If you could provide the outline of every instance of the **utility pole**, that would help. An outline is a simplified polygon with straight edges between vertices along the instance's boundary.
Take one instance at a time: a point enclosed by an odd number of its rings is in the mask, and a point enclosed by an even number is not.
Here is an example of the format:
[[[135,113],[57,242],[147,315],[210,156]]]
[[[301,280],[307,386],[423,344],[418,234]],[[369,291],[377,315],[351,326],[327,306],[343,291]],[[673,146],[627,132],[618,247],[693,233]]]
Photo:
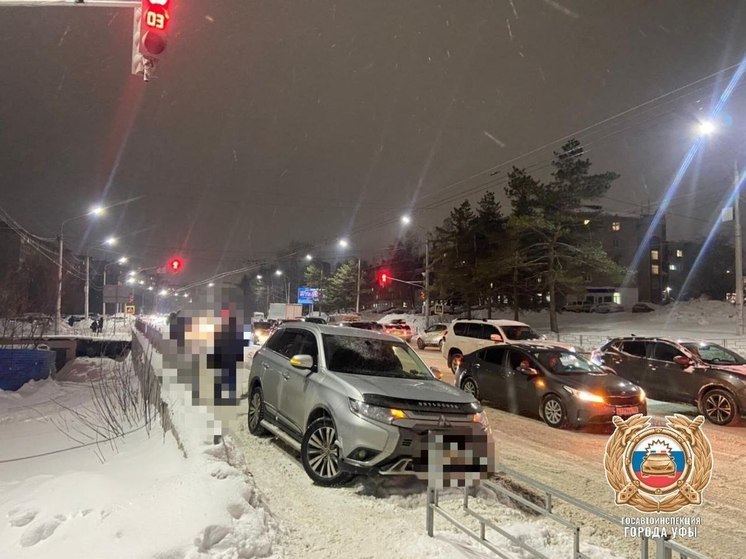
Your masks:
[[[429,240],[426,235],[425,243],[426,241],[425,252],[425,276],[424,280],[425,298],[425,326],[427,329],[430,325],[430,305],[429,282]]]
[[[357,284],[356,308],[356,313],[359,313],[360,299],[361,276],[361,259],[362,258],[358,257]]]
[[[58,237],[59,250],[58,261],[58,279],[56,309],[55,334],[59,334],[59,325],[61,321],[61,298],[62,292],[63,270],[63,232],[64,222]]]
[[[743,335],[743,313],[744,297],[743,274],[742,249],[742,234],[740,218],[740,185],[738,167],[737,161],[734,166],[734,221],[735,237],[734,241],[735,249],[735,272],[736,284],[735,288],[737,313],[736,311],[737,322],[736,335]]]
[[[90,256],[86,255],[86,272],[84,294],[85,292],[84,307],[84,316],[87,321],[89,314],[89,303],[90,281]]]

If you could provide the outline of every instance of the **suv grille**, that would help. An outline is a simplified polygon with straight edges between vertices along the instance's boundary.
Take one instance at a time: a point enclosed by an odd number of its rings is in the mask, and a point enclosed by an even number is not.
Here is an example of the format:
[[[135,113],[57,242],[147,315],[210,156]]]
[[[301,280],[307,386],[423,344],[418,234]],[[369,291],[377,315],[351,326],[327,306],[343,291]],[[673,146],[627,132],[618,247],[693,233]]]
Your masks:
[[[391,397],[375,394],[364,394],[363,399],[365,403],[378,406],[385,407],[422,412],[460,414],[473,414],[482,410],[471,403],[461,403],[432,401],[414,400]]]

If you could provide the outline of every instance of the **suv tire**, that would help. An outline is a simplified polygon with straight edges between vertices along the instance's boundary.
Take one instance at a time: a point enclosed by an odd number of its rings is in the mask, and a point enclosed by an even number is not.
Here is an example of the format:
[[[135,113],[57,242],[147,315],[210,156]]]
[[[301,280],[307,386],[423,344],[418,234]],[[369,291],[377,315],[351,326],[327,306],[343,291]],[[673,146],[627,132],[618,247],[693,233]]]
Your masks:
[[[548,394],[543,400],[541,406],[541,416],[546,424],[554,428],[562,428],[566,426],[567,422],[567,411],[565,406],[560,397],[554,394]]]
[[[421,337],[418,337],[417,340],[417,345],[418,349],[422,350],[425,348],[425,344]]]
[[[733,395],[725,389],[711,389],[704,394],[700,403],[700,412],[712,423],[718,425],[727,425],[735,422],[739,419],[740,411]]]
[[[255,436],[263,436],[267,434],[267,431],[261,426],[261,422],[264,418],[265,414],[265,409],[263,397],[263,393],[261,388],[258,384],[253,387],[249,400],[248,417],[248,428],[250,433]]]
[[[330,417],[322,417],[313,421],[307,428],[302,439],[301,448],[301,458],[303,466],[308,476],[317,484],[323,486],[337,486],[351,480],[351,475],[340,468],[342,459],[337,444],[338,439],[334,423]]]
[[[461,383],[461,389],[466,392],[473,395],[475,399],[480,400],[478,384],[474,379],[470,377],[466,377]]]
[[[458,350],[452,350],[449,354],[447,362],[449,368],[455,376],[458,371],[458,367],[462,361],[463,357],[462,353]]]

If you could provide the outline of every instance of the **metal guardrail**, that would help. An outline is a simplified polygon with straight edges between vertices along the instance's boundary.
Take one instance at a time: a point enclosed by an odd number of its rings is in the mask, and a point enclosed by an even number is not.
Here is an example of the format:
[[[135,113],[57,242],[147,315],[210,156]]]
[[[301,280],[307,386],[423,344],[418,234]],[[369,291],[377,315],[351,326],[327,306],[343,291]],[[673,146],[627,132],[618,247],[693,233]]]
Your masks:
[[[555,502],[560,501],[591,514],[600,519],[620,527],[624,526],[622,519],[603,510],[526,476],[508,467],[498,466],[496,472],[501,473],[543,494],[544,498],[542,506],[503,486],[488,480],[481,482],[481,486],[500,494],[561,525],[572,532],[573,544],[571,559],[589,559],[581,550],[581,525],[557,514],[554,510]],[[438,489],[429,486],[427,497],[426,527],[428,535],[432,537],[434,533],[434,517],[436,513],[444,518],[461,531],[503,559],[512,558],[486,538],[486,528],[489,528],[516,546],[539,559],[558,559],[549,557],[508,532],[489,519],[469,508],[469,487],[465,488],[462,509],[469,517],[476,519],[479,523],[479,532],[474,531],[439,506]],[[673,559],[673,551],[678,554],[679,559],[709,559],[708,557],[674,541],[661,538],[640,536],[640,559]]]

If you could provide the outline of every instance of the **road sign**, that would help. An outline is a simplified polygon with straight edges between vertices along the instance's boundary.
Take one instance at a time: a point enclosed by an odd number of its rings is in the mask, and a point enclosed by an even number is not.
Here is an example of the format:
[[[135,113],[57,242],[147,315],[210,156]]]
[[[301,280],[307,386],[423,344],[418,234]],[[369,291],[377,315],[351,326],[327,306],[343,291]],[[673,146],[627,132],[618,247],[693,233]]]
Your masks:
[[[297,302],[300,304],[312,304],[319,301],[319,288],[298,287],[298,298]]]
[[[135,306],[133,305],[126,305],[125,308],[125,314],[131,315],[135,315]]]

